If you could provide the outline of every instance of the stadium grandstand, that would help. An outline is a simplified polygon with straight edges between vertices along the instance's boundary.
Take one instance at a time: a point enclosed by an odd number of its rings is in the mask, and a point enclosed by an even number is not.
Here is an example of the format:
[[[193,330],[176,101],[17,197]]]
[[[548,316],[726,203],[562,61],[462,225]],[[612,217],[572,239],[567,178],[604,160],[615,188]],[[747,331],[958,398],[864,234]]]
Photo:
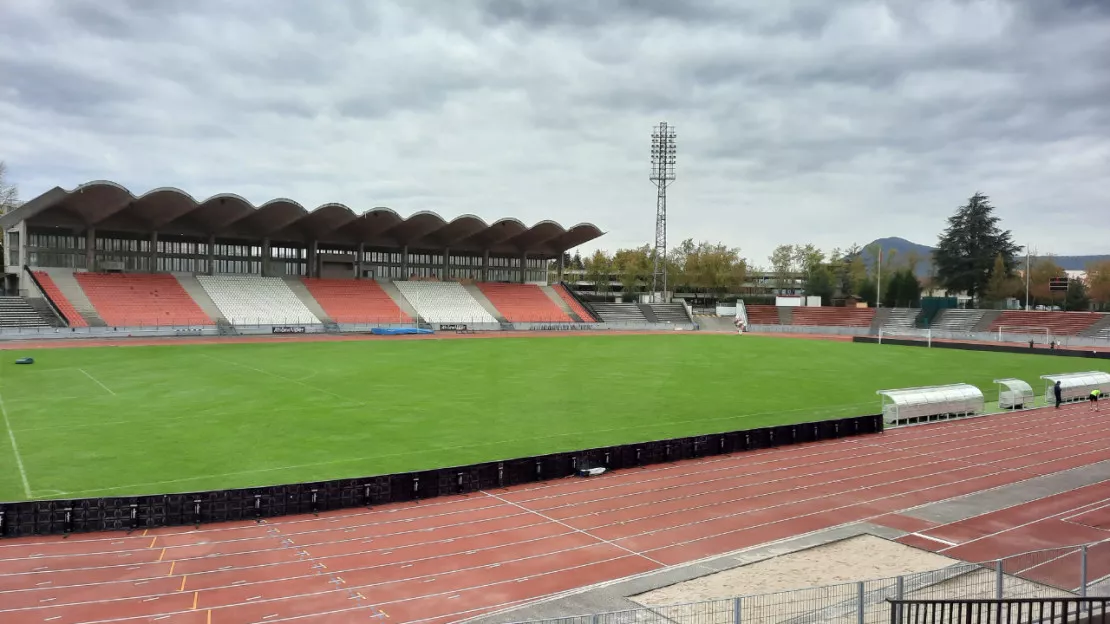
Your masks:
[[[6,236],[5,307],[17,327],[219,326],[280,324],[323,327],[329,323],[406,324],[420,322],[496,324],[500,322],[594,322],[585,305],[554,280],[551,270],[561,271],[565,252],[602,235],[601,229],[587,222],[566,228],[548,219],[529,227],[513,217],[489,223],[471,214],[448,220],[432,212],[418,212],[405,219],[389,208],[374,208],[360,214],[343,204],[329,203],[310,210],[290,199],[275,199],[258,206],[228,192],[199,201],[177,188],[159,188],[138,196],[117,183],[96,180],[69,190],[53,188],[0,218]]]

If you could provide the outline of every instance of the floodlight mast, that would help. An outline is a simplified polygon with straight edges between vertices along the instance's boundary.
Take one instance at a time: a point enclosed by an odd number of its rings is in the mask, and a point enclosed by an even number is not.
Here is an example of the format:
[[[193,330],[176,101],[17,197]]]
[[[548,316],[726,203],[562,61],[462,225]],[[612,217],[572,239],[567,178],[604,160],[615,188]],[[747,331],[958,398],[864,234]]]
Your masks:
[[[667,219],[666,188],[675,178],[676,148],[676,135],[674,127],[664,121],[653,128],[652,136],[651,155],[652,170],[649,178],[657,187],[657,203],[652,285],[652,297],[654,302],[658,296],[660,301],[664,300],[667,287],[666,264],[666,223]]]

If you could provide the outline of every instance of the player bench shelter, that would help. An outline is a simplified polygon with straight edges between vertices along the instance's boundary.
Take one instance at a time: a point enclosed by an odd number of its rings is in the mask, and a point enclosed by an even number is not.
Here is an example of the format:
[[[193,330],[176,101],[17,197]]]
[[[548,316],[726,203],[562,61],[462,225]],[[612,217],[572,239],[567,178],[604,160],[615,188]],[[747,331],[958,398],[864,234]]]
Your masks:
[[[1087,399],[1093,389],[1099,389],[1105,394],[1110,393],[1110,373],[1099,371],[1088,371],[1090,372],[1069,373],[1042,375],[1041,379],[1045,380],[1045,399],[1049,402],[1055,402],[1053,387],[1058,380],[1061,385],[1061,397],[1064,402]]]
[[[982,391],[974,385],[961,383],[948,385],[887,390],[880,390],[876,393],[882,397],[882,413],[886,424],[909,424],[978,414],[984,412],[985,400]]]
[[[1030,384],[1022,380],[1013,378],[1006,378],[1004,379],[997,379],[993,381],[998,385],[998,403],[1000,409],[1022,409],[1028,407],[1033,407],[1035,394]]]

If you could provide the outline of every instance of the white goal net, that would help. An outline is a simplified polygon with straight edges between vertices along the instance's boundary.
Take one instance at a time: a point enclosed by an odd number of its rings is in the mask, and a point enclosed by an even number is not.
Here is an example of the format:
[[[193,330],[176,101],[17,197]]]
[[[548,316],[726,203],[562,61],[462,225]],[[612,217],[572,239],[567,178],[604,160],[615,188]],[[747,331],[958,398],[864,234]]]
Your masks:
[[[1023,343],[1027,343],[1031,340],[1036,344],[1050,345],[1053,341],[1054,337],[1050,329],[1046,327],[1026,326],[1008,326],[1004,325],[999,327],[997,331],[997,340],[1000,342]]]
[[[884,339],[897,339],[912,340],[920,342],[925,342],[928,347],[931,347],[931,329],[901,328],[880,328],[878,335],[878,343],[882,344]]]

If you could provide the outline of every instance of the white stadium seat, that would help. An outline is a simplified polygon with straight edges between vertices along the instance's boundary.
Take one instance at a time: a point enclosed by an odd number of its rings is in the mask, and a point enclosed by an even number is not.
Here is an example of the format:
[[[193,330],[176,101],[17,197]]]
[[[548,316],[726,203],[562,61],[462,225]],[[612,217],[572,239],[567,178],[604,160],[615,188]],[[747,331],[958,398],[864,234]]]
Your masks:
[[[214,276],[198,275],[197,279],[226,319],[234,325],[287,325],[291,324],[310,325],[323,323],[297,297],[282,278],[247,275],[220,275]]]
[[[490,323],[495,325],[498,321],[479,303],[473,298],[461,284],[450,282],[396,281],[395,286],[424,320],[431,323]]]

